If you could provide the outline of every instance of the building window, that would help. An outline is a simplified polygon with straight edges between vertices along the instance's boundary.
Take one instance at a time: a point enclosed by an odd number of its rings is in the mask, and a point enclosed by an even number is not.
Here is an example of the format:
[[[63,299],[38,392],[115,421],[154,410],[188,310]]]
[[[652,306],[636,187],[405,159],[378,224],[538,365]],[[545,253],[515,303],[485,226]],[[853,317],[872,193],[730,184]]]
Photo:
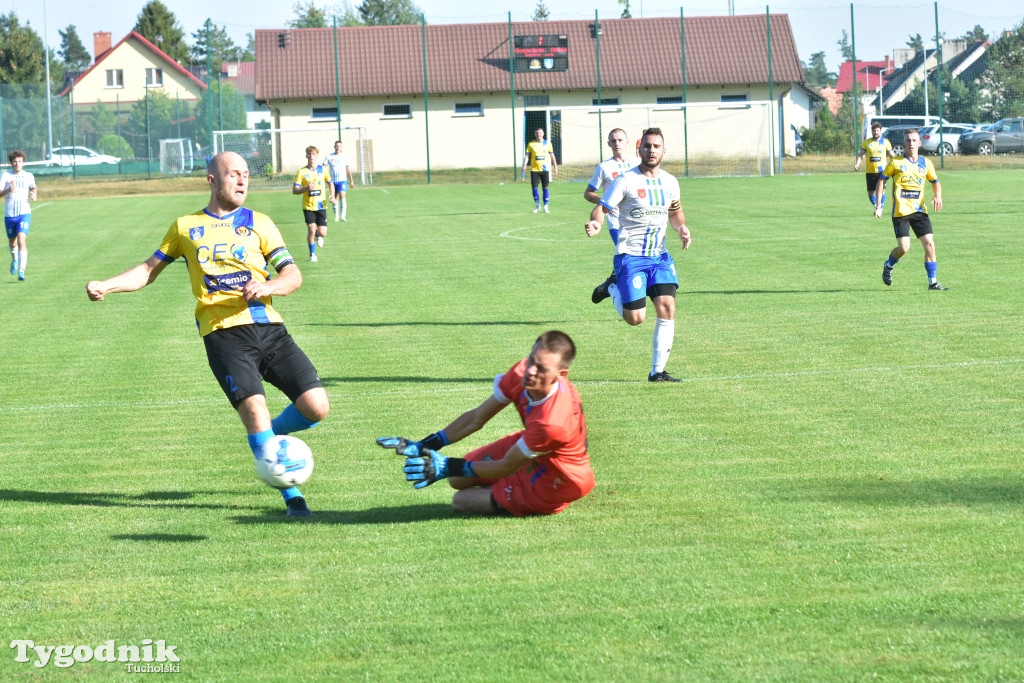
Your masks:
[[[323,120],[327,119],[334,120],[338,119],[338,111],[337,107],[313,107],[311,111],[311,118],[315,120]]]
[[[683,104],[682,97],[680,96],[665,96],[661,97],[656,97],[656,105],[678,105]]]
[[[106,72],[106,87],[111,88],[124,88],[123,77],[123,70],[119,69],[108,69]]]
[[[483,116],[483,107],[481,102],[471,102],[469,103],[455,103],[454,108],[454,114],[457,116]]]
[[[158,68],[146,68],[146,87],[162,87],[163,85],[162,69]]]
[[[385,104],[383,107],[383,117],[388,118],[412,118],[411,104]]]
[[[545,107],[549,106],[549,101],[550,99],[548,95],[527,95],[523,97],[524,107]]]
[[[613,98],[602,98],[599,100],[596,98],[592,98],[592,106],[619,106],[619,98],[615,97]]]
[[[727,108],[749,108],[748,97],[746,94],[738,95],[723,95],[721,97],[721,103]]]

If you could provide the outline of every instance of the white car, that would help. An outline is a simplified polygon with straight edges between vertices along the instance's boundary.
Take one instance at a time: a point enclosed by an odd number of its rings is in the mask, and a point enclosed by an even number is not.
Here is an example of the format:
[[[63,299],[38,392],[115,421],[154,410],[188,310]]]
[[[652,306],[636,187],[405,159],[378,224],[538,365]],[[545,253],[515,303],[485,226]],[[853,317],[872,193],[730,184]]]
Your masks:
[[[101,154],[89,148],[79,146],[54,148],[48,158],[48,163],[53,166],[60,166],[64,167],[103,164],[119,164],[121,159],[108,155]]]
[[[978,127],[967,124],[957,124],[946,124],[942,126],[941,135],[942,148],[944,155],[959,154],[959,140],[961,135],[975,131]],[[920,128],[921,150],[927,154],[939,154],[940,131],[937,125]]]

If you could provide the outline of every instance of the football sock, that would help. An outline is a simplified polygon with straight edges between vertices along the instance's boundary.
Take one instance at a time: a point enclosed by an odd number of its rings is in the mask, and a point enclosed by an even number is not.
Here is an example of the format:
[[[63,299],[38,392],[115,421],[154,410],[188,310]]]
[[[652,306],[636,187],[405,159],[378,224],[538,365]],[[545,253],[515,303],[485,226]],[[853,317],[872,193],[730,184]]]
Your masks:
[[[27,259],[27,251],[23,250],[19,250],[19,260],[18,269],[19,273],[26,271]]]
[[[931,284],[937,282],[937,262],[925,262],[925,266],[930,285]]]
[[[347,202],[345,198],[341,198],[339,202],[341,208],[340,211],[341,218],[345,221],[347,210]]]
[[[891,253],[885,264],[886,267],[892,269],[898,263],[899,259],[894,259]]]
[[[539,192],[537,188],[533,188],[532,192],[535,203],[535,204],[539,206],[540,202],[540,197]]]
[[[881,200],[881,205],[883,208],[885,207],[886,195],[883,193]]]
[[[18,257],[18,251],[16,247],[11,247],[10,251],[12,262],[17,263]]]
[[[288,487],[290,488],[280,490],[281,494],[283,498],[286,503],[293,498],[302,497],[300,490],[296,487]]]
[[[665,319],[657,318],[655,325],[652,344],[652,369],[651,374],[664,371],[666,365],[670,354],[674,336],[674,330],[675,326],[674,319]]]
[[[261,447],[275,435],[272,430],[266,430],[264,431],[248,435],[248,443],[255,457]]]
[[[611,283],[608,288],[608,291],[611,297],[614,307],[620,317],[623,315],[623,306],[621,298],[621,294],[616,283]]]
[[[318,424],[307,419],[297,408],[294,403],[291,403],[276,417],[272,421],[272,430],[275,435],[285,435],[294,432],[306,430]]]
[[[871,193],[869,196],[869,201],[871,202],[872,206],[876,206],[876,199],[877,197],[875,193]]]
[[[544,187],[543,192],[543,196],[544,204],[547,205],[549,204],[549,189]]]
[[[608,232],[613,242],[613,244],[617,245],[619,231],[618,227],[614,229],[609,227]]]
[[[316,251],[316,245],[317,247],[316,240],[308,245],[310,255],[315,255]]]

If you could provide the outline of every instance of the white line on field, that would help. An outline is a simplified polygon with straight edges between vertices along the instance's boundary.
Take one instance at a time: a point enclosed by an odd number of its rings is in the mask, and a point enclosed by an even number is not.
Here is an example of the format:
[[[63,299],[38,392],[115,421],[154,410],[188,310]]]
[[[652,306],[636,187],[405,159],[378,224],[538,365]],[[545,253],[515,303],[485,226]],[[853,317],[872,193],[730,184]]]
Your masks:
[[[536,237],[531,237],[515,235],[513,233],[525,230],[541,229],[554,226],[570,225],[566,222],[561,222],[557,223],[546,223],[542,225],[534,226],[525,226],[501,232],[499,236],[503,238],[531,241],[562,242],[585,242],[589,239],[559,239]]]
[[[826,370],[747,374],[679,378],[684,382],[691,383],[773,379],[867,373],[904,373],[917,370],[937,370],[985,366],[994,367],[1024,363],[1024,359],[966,361],[953,363],[864,367]],[[196,404],[209,405],[227,403],[225,398],[218,396],[174,400],[108,401],[77,403],[57,403],[34,405],[23,405],[0,408],[0,415],[9,413],[47,411],[51,412],[84,409],[139,407],[165,407]],[[352,401],[364,403],[367,396],[415,396],[463,393],[487,393],[491,383],[484,378],[478,383],[469,383],[453,387],[442,387],[431,389],[407,388],[392,390],[368,389],[356,390],[342,389],[329,392],[331,401],[337,403]],[[629,383],[627,380],[607,380],[595,379],[579,381],[580,386]],[[438,384],[444,384],[444,379],[437,379]]]

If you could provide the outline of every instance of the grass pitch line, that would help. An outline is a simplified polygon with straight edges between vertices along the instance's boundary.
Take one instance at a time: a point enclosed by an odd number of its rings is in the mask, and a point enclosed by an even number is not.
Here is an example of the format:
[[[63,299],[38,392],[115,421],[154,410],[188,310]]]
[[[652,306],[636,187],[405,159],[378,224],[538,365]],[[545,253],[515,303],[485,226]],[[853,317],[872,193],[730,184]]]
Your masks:
[[[559,242],[563,243],[574,242],[583,243],[588,241],[592,238],[578,239],[562,239],[535,237],[521,236],[513,234],[524,230],[540,229],[555,226],[560,226],[571,225],[567,222],[560,222],[558,223],[547,223],[543,225],[533,226],[524,226],[512,229],[502,232],[499,236],[503,238],[531,241]]]

